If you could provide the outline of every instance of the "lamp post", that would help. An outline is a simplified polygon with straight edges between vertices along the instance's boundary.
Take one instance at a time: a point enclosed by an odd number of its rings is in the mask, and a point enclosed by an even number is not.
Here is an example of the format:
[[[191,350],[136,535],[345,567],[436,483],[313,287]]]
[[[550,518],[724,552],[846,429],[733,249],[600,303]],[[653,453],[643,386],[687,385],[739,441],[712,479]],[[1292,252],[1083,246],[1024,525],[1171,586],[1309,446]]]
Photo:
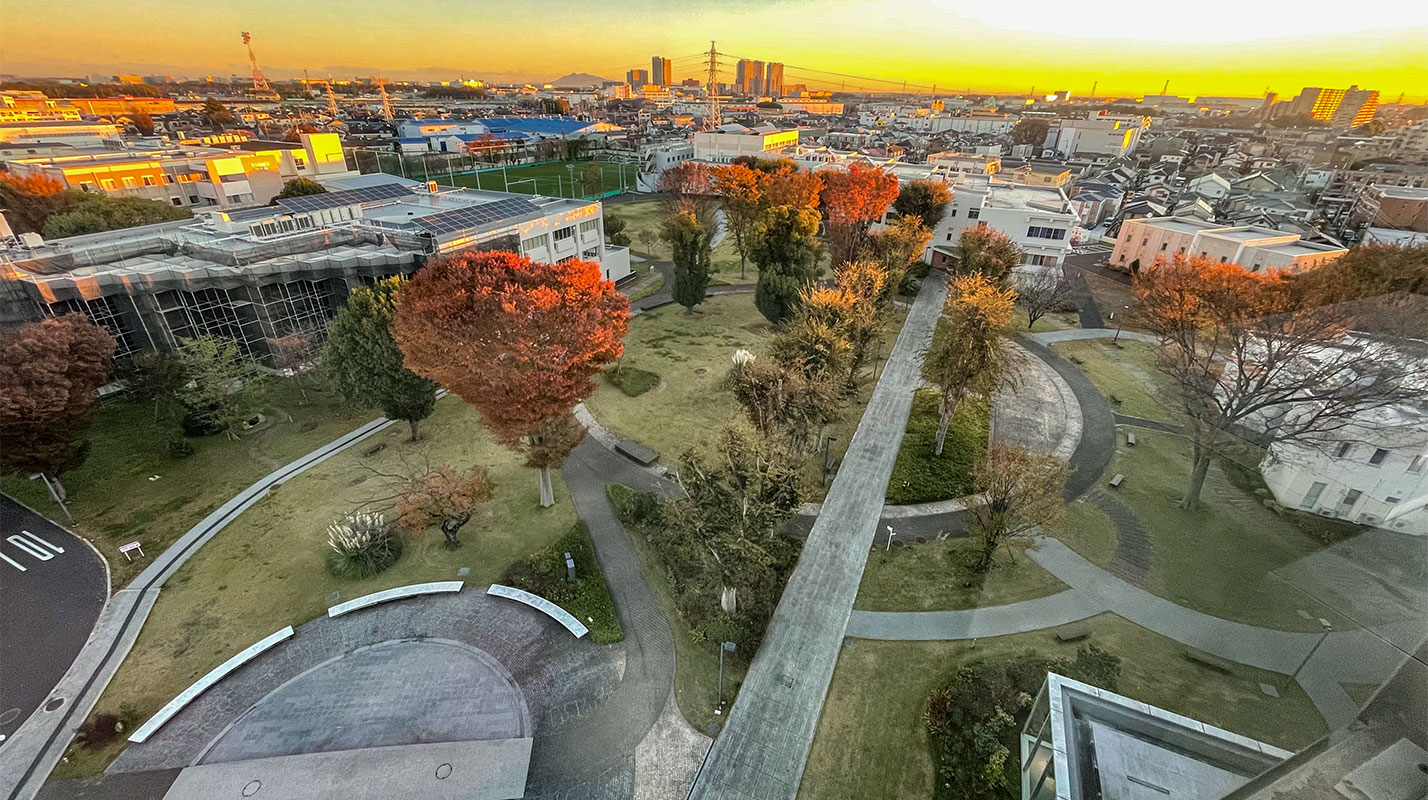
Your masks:
[[[1124,313],[1122,313],[1121,318],[1117,320],[1117,328],[1115,336],[1113,338],[1113,344],[1118,344],[1118,339],[1122,329]],[[1129,305],[1123,306],[1123,311],[1129,311],[1130,307]],[[1115,312],[1112,312],[1112,317],[1115,318]]]
[[[56,489],[43,472],[38,472],[27,476],[32,480],[38,479],[42,481],[46,487],[52,499],[57,503],[71,523],[75,521]]]
[[[828,475],[830,467],[830,461],[829,459],[831,442],[836,441],[836,437],[828,436],[823,440],[822,480],[825,485],[828,480]]]
[[[719,664],[718,693],[718,705],[715,711],[716,716],[721,714],[722,704],[722,684],[724,665],[725,652],[733,653],[736,649],[736,643],[731,641],[721,642]]]
[[[885,526],[888,534],[887,539],[887,544],[884,552],[889,552],[891,544],[895,535],[894,531],[890,525]]]

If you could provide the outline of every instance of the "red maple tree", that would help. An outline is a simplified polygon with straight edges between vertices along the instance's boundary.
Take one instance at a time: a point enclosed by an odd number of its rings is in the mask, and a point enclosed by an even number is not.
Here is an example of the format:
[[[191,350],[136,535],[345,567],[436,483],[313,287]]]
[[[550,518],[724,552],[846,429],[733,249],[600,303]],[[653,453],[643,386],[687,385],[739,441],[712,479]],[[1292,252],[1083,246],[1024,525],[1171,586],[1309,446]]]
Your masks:
[[[867,166],[854,162],[845,170],[829,170],[819,174],[824,184],[820,196],[823,207],[834,265],[855,259],[866,239],[870,225],[882,217],[898,196],[899,188],[896,176],[878,167]]]
[[[621,356],[628,323],[628,299],[602,278],[598,262],[575,259],[555,264],[538,263],[513,252],[463,252],[431,261],[399,292],[392,333],[403,353],[407,368],[444,386],[478,410],[485,425],[504,445],[523,450],[525,438],[539,437],[543,427],[564,415],[596,389],[592,377]],[[542,466],[542,503],[550,503],[548,466]]]

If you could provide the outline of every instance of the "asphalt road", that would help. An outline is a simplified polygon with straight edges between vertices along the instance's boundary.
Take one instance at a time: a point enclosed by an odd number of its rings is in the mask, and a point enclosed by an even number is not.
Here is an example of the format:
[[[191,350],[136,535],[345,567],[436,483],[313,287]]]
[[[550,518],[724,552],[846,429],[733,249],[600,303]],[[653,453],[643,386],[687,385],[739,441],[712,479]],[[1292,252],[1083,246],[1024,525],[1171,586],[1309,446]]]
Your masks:
[[[44,701],[83,647],[106,601],[108,588],[104,561],[86,542],[6,496],[0,494],[0,734],[8,738]]]

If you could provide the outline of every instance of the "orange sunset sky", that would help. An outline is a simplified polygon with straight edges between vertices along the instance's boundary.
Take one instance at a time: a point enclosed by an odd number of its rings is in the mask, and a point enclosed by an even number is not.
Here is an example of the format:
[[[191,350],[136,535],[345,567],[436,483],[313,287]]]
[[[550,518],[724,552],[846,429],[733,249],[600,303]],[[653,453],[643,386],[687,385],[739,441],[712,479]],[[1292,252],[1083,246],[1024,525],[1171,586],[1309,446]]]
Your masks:
[[[383,74],[396,79],[453,79],[460,76],[540,82],[573,71],[620,79],[627,68],[648,67],[650,54],[675,58],[675,79],[703,76],[697,54],[715,40],[724,54],[786,63],[786,80],[829,88],[896,89],[900,81],[944,91],[1071,93],[1128,96],[1159,93],[1168,79],[1170,94],[1259,96],[1268,88],[1288,98],[1305,85],[1380,89],[1383,102],[1428,100],[1428,4],[1419,0],[1268,2],[1261,0],[1208,0],[1190,5],[1118,0],[1078,3],[1026,0],[991,3],[956,0],[882,0],[878,2],[645,0],[487,2],[483,0],[388,0],[369,2],[248,0],[239,4],[193,4],[147,0],[103,4],[68,0],[7,0],[0,7],[0,71],[32,76],[125,72],[198,76],[248,73],[239,31],[252,31],[258,56],[270,77]],[[858,77],[840,78],[819,71],[830,70]]]

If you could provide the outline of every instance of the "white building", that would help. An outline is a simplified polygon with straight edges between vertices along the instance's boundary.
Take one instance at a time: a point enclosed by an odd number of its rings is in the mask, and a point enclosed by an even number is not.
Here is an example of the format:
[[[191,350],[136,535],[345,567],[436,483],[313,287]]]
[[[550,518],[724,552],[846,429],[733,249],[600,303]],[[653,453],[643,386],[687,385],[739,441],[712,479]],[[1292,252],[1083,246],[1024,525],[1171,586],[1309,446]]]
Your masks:
[[[1261,464],[1259,469],[1275,499],[1286,507],[1366,525],[1428,536],[1428,419],[1428,409],[1404,405],[1367,412],[1351,426],[1335,433],[1337,443],[1319,447],[1303,444],[1275,443]]]
[[[773,157],[783,150],[798,144],[799,130],[781,130],[768,125],[751,128],[735,124],[727,124],[714,131],[697,132],[694,137],[695,158],[717,164],[726,164],[742,156]]]
[[[1213,201],[1221,200],[1230,194],[1231,188],[1230,182],[1219,174],[1213,173],[1208,173],[1191,180],[1187,185],[1187,191]]]
[[[986,155],[956,152],[940,152],[927,155],[927,164],[944,168],[947,172],[960,176],[991,176],[1001,171],[1002,163],[1000,155]]]
[[[944,253],[956,247],[963,231],[971,227],[985,226],[1007,235],[1025,254],[1026,265],[1053,266],[1062,265],[1071,245],[1071,232],[1078,220],[1063,191],[1058,188],[1028,186],[1003,182],[988,178],[964,178],[950,186],[954,199],[933,234],[926,258],[932,258],[932,250],[939,249]]]
[[[30,145],[35,144],[62,145],[77,148],[95,148],[109,146],[118,147],[122,139],[115,123],[71,121],[0,121],[0,144]]]
[[[1252,272],[1273,269],[1302,270],[1320,266],[1345,254],[1346,248],[1304,241],[1298,233],[1251,225],[1229,226],[1188,216],[1125,219],[1109,261],[1112,265],[1134,271],[1150,267],[1157,259],[1171,260],[1176,254],[1239,265]]]
[[[1142,132],[1149,127],[1149,117],[1099,113],[1084,119],[1062,119],[1050,129],[1044,146],[1068,156],[1084,155],[1107,159],[1125,156],[1135,149],[1139,142]]]

